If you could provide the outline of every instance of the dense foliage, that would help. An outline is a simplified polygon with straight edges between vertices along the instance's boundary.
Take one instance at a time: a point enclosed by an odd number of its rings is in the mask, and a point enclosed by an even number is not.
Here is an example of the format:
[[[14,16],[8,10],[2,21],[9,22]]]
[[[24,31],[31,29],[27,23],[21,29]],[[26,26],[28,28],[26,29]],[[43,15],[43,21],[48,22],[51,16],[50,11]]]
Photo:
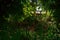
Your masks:
[[[60,13],[59,10],[60,12],[60,8],[59,4],[60,6],[59,0],[32,0],[32,2],[29,1],[31,0],[0,0],[0,40],[60,40],[60,33],[59,35],[60,31],[60,15],[59,17]],[[36,12],[36,6],[39,5],[40,5],[41,8],[41,5],[43,10],[40,12],[41,14],[38,14],[34,13]],[[45,11],[47,12],[44,14],[41,13],[42,12]]]

